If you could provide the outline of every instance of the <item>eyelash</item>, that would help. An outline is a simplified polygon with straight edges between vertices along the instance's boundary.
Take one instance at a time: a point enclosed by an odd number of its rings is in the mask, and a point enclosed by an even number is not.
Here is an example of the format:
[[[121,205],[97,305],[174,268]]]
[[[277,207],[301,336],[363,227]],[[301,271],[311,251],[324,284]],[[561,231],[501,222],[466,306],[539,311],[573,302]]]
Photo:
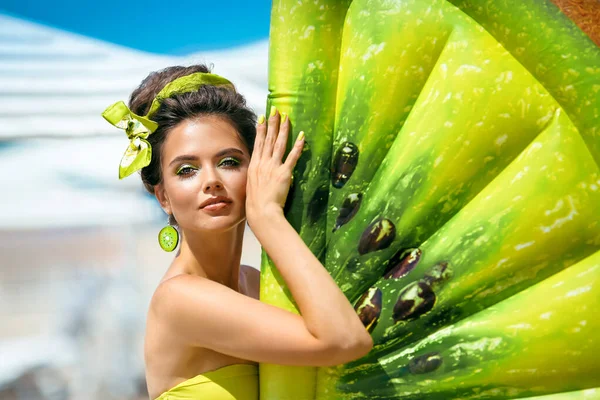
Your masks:
[[[240,165],[240,161],[234,158],[230,157],[229,157],[225,159],[224,159],[221,164],[222,165],[227,162],[229,161],[233,162],[233,164],[229,164],[230,167],[236,167]]]
[[[230,157],[223,159],[222,162],[218,165],[224,165],[229,162],[231,162],[231,163],[227,165],[229,169],[237,169],[240,164],[240,161],[234,158]],[[185,172],[183,171],[195,170],[196,168],[189,166],[185,166],[181,168],[175,173],[182,178],[186,178],[190,176],[192,172]]]

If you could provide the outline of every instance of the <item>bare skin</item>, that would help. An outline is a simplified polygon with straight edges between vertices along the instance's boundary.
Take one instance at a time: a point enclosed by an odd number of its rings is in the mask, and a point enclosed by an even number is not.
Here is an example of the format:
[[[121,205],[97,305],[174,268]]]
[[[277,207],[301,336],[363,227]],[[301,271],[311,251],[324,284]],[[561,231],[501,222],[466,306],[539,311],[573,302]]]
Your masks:
[[[146,377],[151,399],[188,378],[232,364],[264,362],[285,365],[325,366],[341,364],[362,357],[371,350],[373,343],[353,308],[328,273],[285,219],[282,208],[288,193],[292,171],[301,153],[303,141],[297,141],[284,162],[282,161],[290,125],[288,120],[280,125],[280,116],[276,114],[266,123],[259,124],[252,159],[233,126],[224,120],[214,116],[183,122],[170,132],[163,147],[162,161],[163,181],[156,187],[155,194],[165,212],[175,215],[184,237],[179,256],[175,259],[156,290],[148,312],[145,343]],[[260,242],[282,274],[302,313],[298,315],[258,301],[258,272],[250,268],[240,268],[243,233],[246,220]],[[213,196],[227,196],[231,202],[217,210],[201,209],[200,204]],[[219,155],[221,150],[235,148],[241,151]],[[232,167],[231,156],[240,162]],[[181,161],[182,154],[191,156]]]

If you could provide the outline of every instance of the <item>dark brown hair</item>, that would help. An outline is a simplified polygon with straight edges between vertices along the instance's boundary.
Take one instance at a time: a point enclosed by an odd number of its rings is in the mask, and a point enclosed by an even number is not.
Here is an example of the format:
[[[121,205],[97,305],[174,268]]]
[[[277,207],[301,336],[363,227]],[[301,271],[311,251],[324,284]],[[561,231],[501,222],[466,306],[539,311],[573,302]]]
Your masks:
[[[157,111],[151,116],[151,120],[158,122],[158,128],[147,138],[152,148],[152,155],[150,164],[141,170],[141,175],[144,185],[149,192],[154,194],[154,186],[162,182],[161,161],[162,146],[169,132],[183,121],[197,118],[201,116],[215,115],[224,118],[235,128],[251,154],[256,134],[256,115],[246,104],[245,97],[230,88],[222,86],[203,85],[196,91],[174,95],[162,101]],[[135,114],[146,115],[154,98],[164,86],[176,79],[197,72],[210,72],[209,68],[202,64],[185,67],[181,66],[174,66],[150,73],[132,93],[129,102],[129,107]]]

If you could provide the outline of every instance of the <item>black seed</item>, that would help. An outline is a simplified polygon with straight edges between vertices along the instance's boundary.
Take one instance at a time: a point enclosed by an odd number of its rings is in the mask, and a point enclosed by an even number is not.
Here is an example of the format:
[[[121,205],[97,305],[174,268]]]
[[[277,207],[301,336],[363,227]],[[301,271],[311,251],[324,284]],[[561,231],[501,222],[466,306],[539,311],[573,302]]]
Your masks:
[[[336,223],[332,231],[333,233],[343,225],[350,221],[357,212],[358,211],[363,197],[362,193],[350,193],[345,199],[340,209],[339,215],[336,220]]]
[[[387,248],[391,244],[395,237],[395,225],[388,219],[384,218],[375,221],[368,226],[363,233],[359,242],[358,249],[359,254],[363,255],[370,252]]]
[[[425,274],[423,280],[431,286],[438,285],[448,280],[452,276],[452,272],[448,265],[448,262],[439,262],[428,270]]]
[[[412,248],[398,251],[389,261],[388,266],[384,275],[384,279],[391,279],[389,278],[398,279],[404,277],[418,265],[422,254],[421,250],[417,248]]]
[[[336,188],[342,188],[351,176],[358,162],[359,151],[357,146],[350,142],[346,142],[339,147],[335,155],[332,170],[332,185]]]
[[[395,322],[415,319],[419,317],[432,309],[436,300],[435,294],[429,285],[425,282],[421,280],[409,284],[402,290],[394,307],[393,314],[393,318]]]
[[[438,369],[441,365],[443,360],[438,352],[432,352],[417,357],[411,360],[408,365],[410,372],[414,374],[422,374],[432,372]]]
[[[367,329],[369,333],[373,332],[378,322],[382,307],[382,291],[375,287],[373,287],[366,291],[357,302],[355,308],[363,324]]]
[[[329,189],[327,185],[322,185],[315,191],[308,207],[308,217],[310,222],[314,223],[319,220],[326,211],[328,199]]]

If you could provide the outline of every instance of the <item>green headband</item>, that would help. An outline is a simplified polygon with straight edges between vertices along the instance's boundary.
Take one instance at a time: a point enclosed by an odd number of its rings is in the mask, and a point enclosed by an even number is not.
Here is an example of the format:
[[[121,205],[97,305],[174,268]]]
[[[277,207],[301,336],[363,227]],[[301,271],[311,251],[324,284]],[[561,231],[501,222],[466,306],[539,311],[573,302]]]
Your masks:
[[[149,118],[158,110],[162,101],[174,95],[196,91],[203,85],[222,86],[228,86],[235,90],[232,83],[219,75],[208,73],[198,72],[178,78],[166,85],[156,96],[152,102],[148,113],[144,116],[137,115],[131,111],[123,101],[118,101],[105,109],[102,115],[107,121],[118,128],[125,130],[130,143],[119,164],[119,179],[126,177],[150,164],[151,160],[151,145],[147,140],[148,136],[158,128],[158,124]]]

